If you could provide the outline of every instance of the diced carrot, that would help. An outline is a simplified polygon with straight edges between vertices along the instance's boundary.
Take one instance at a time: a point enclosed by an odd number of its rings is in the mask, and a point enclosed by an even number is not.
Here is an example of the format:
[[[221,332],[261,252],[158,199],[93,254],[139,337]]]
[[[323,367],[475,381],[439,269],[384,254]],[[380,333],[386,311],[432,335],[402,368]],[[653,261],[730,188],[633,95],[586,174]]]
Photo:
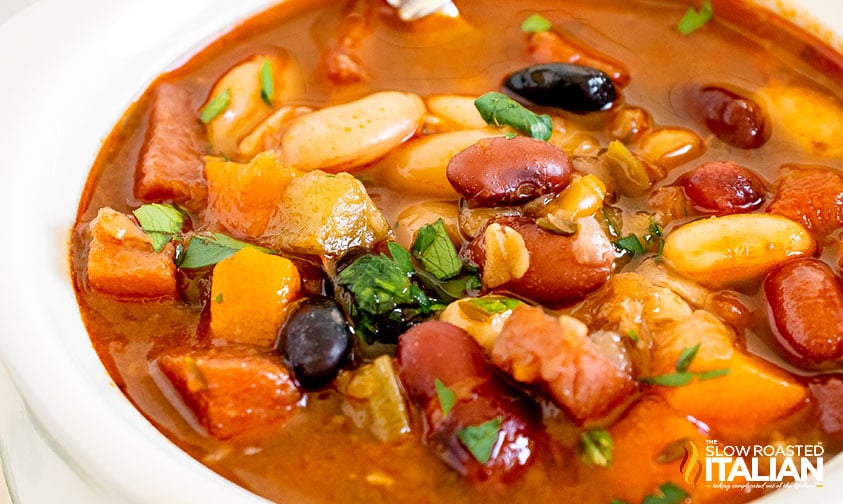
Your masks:
[[[277,205],[290,181],[297,174],[295,170],[284,165],[272,150],[256,155],[248,164],[226,161],[220,158],[208,157],[205,166],[209,195],[209,208],[206,216],[209,221],[217,223],[230,232],[240,237],[257,238],[265,232],[268,222],[276,210]]]
[[[159,368],[203,426],[216,438],[225,439],[260,428],[274,425],[290,416],[301,396],[287,370],[278,357],[271,356],[244,349],[226,349],[161,356],[156,361]]]
[[[613,464],[605,469],[591,468],[601,485],[610,488],[612,497],[631,503],[642,502],[646,495],[655,493],[658,486],[667,482],[680,486],[693,497],[693,502],[729,502],[731,497],[747,499],[741,489],[735,488],[728,490],[705,484],[705,449],[708,436],[683,415],[672,408],[658,397],[645,395],[626,412],[625,416],[609,429],[614,443]],[[690,455],[686,467],[682,465],[683,452],[682,445],[687,446],[689,453],[693,453],[693,444],[697,451],[696,463]]]
[[[760,359],[735,349],[732,343],[730,330],[714,316],[704,311],[695,311],[691,316],[679,322],[670,330],[658,336],[652,369],[657,374],[676,373],[675,365],[682,351],[699,344],[699,350],[688,368],[689,372],[702,373],[720,370],[729,370],[725,375],[703,380],[694,377],[689,384],[676,387],[656,386],[656,390],[674,409],[707,424],[716,434],[738,439],[759,429],[805,404],[807,393],[805,387],[784,371]]]
[[[150,239],[138,225],[127,215],[106,207],[98,210],[97,216],[90,224],[91,239],[87,259],[87,277],[90,287],[102,293],[125,298],[174,298],[178,296],[176,280],[176,267],[174,261],[174,246],[169,244],[159,253],[154,252]]]
[[[151,201],[170,200],[186,204],[191,210],[200,210],[207,197],[203,171],[202,154],[205,142],[203,130],[193,107],[189,91],[173,84],[163,83],[156,88],[152,97],[149,128],[138,166],[135,194],[140,199]]]
[[[276,334],[285,317],[288,305],[299,297],[301,279],[293,262],[285,258],[268,254],[248,246],[216,264],[212,276],[211,299],[211,331],[215,337],[231,342],[245,343],[267,348],[272,346],[276,338]]]

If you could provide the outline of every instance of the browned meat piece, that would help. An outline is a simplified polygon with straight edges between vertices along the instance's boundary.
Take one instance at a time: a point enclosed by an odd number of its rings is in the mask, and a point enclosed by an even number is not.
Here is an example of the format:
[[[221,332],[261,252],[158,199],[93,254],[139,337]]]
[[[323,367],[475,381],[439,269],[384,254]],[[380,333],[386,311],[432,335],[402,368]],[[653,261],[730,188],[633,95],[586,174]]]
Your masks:
[[[231,348],[223,350],[211,350],[161,356],[156,361],[159,368],[210,435],[219,439],[227,439],[254,430],[273,425],[288,418],[295,409],[301,395],[279,356],[264,354],[245,348]]]
[[[152,95],[151,110],[145,144],[137,168],[135,194],[140,199],[152,201],[170,201],[183,203],[191,209],[201,209],[204,205],[207,190],[204,178],[204,165],[202,157],[206,143],[202,126],[192,105],[190,95],[187,90],[172,84],[161,83]]]
[[[832,169],[820,166],[809,166],[787,165],[781,168],[777,178],[775,196],[766,211],[781,215],[800,223],[820,239],[843,224],[843,176]]]
[[[611,407],[632,391],[634,386],[631,369],[628,359],[618,346],[617,356],[607,356],[586,334],[586,326],[569,317],[557,318],[547,314],[540,308],[523,305],[516,308],[506,323],[492,350],[492,362],[508,373],[518,382],[536,384],[548,392],[559,405],[565,408],[579,421],[607,413]]]
[[[91,239],[87,260],[87,276],[89,287],[102,293],[123,298],[177,298],[176,267],[174,261],[174,249],[172,244],[168,244],[159,254],[154,251],[150,239],[136,223],[127,215],[106,207],[99,210],[97,217],[90,224]]]

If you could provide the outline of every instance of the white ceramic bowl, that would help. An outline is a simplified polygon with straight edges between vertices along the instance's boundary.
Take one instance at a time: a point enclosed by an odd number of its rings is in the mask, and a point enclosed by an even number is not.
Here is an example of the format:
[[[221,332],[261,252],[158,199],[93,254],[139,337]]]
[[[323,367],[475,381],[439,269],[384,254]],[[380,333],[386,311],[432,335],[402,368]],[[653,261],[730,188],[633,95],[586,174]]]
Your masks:
[[[154,77],[183,58],[236,20],[271,3],[267,0],[39,0],[0,27],[0,223],[0,355],[9,375],[0,367],[0,454],[15,503],[254,503],[265,502],[210,471],[171,444],[142,417],[112,383],[93,350],[79,316],[68,270],[68,235],[87,173],[103,139],[130,103]],[[825,468],[824,489],[786,491],[766,499],[776,503],[839,503],[843,492],[843,458],[839,457]],[[813,15],[797,17],[828,41],[834,31],[843,35],[843,17],[839,16],[839,0],[801,0],[798,6]],[[790,11],[783,0],[758,0],[771,8]]]

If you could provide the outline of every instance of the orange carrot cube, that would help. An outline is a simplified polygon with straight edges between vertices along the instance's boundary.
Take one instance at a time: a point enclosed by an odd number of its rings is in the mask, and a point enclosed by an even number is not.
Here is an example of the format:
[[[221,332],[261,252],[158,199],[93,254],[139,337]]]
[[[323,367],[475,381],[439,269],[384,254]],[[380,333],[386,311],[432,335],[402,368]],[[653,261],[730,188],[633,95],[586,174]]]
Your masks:
[[[216,264],[212,273],[210,329],[213,335],[229,342],[244,343],[269,348],[274,344],[278,330],[285,318],[288,305],[299,297],[301,280],[297,268],[289,259],[265,253],[248,246]]]

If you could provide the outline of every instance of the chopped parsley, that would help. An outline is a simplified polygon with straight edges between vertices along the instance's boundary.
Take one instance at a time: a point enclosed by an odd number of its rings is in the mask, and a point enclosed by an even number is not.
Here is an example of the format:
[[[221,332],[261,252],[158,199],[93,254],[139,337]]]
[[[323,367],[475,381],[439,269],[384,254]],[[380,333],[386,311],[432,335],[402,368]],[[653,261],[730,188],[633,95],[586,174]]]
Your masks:
[[[658,494],[649,494],[643,499],[642,504],[679,504],[687,498],[687,493],[680,487],[672,483],[668,482],[659,486],[658,490]]]
[[[443,415],[446,417],[456,402],[456,397],[454,392],[446,386],[437,378],[434,383],[437,395]]]
[[[182,253],[177,255],[176,264],[179,268],[192,269],[210,266],[232,255],[239,250],[248,247],[254,248],[266,253],[272,254],[275,252],[269,249],[237,240],[228,236],[218,233],[196,234],[190,236],[187,246]]]
[[[614,445],[612,437],[605,429],[595,428],[586,431],[581,434],[578,444],[578,452],[582,461],[590,465],[594,465],[600,467],[608,467],[612,464],[613,458]]]
[[[134,210],[133,214],[143,230],[150,238],[153,248],[156,253],[161,251],[170,241],[180,236],[184,226],[185,218],[185,214],[175,206],[168,204],[152,203],[154,204],[146,204]]]
[[[267,58],[263,64],[260,70],[261,94],[261,98],[268,106],[272,107],[272,101],[274,97],[274,79],[270,62]]]
[[[478,308],[488,315],[493,315],[511,310],[523,303],[516,299],[506,297],[494,296],[483,296],[485,297],[471,298],[464,302],[469,303]]]
[[[689,383],[695,378],[701,381],[727,375],[729,372],[729,368],[724,368],[700,372],[689,372],[688,370],[702,343],[690,347],[684,348],[680,354],[675,364],[676,373],[639,378],[639,381],[644,384],[674,387],[683,386]]]
[[[230,104],[231,96],[231,91],[229,87],[213,98],[200,110],[199,118],[203,124],[207,124],[228,108]]]
[[[421,263],[424,269],[440,280],[444,280],[455,277],[462,271],[463,264],[444,226],[444,221],[440,218],[433,225],[426,225],[420,228],[412,248],[412,253]]]
[[[215,296],[213,300],[217,303],[219,304],[223,303],[223,293],[220,293]]]
[[[367,255],[360,257],[339,273],[338,278],[338,283],[348,288],[355,296],[355,306],[362,311],[374,315],[384,314],[394,309],[400,304],[408,304],[414,301],[409,274],[399,263],[384,254],[378,255]]]
[[[630,340],[636,343],[640,341],[640,337],[635,330],[631,329],[629,330],[628,330],[627,334]]]
[[[617,251],[633,256],[645,254],[646,250],[638,236],[634,234],[631,234],[612,242]]]
[[[527,17],[522,23],[520,28],[522,32],[528,33],[543,32],[549,31],[552,26],[551,22],[539,14],[535,13]]]
[[[502,420],[499,416],[493,419],[478,425],[469,426],[465,427],[457,432],[457,436],[462,443],[469,451],[476,460],[482,464],[488,463],[491,458],[494,448],[497,443],[499,437]]]
[[[510,126],[516,130],[537,139],[546,141],[550,138],[552,131],[552,122],[550,116],[546,114],[539,115],[534,113],[503,93],[497,92],[488,92],[475,100],[475,106],[486,123],[495,126]]]
[[[677,25],[677,29],[682,35],[687,35],[697,30],[710,21],[713,16],[713,8],[711,2],[707,0],[703,2],[702,7],[698,10],[691,7],[687,10]]]

